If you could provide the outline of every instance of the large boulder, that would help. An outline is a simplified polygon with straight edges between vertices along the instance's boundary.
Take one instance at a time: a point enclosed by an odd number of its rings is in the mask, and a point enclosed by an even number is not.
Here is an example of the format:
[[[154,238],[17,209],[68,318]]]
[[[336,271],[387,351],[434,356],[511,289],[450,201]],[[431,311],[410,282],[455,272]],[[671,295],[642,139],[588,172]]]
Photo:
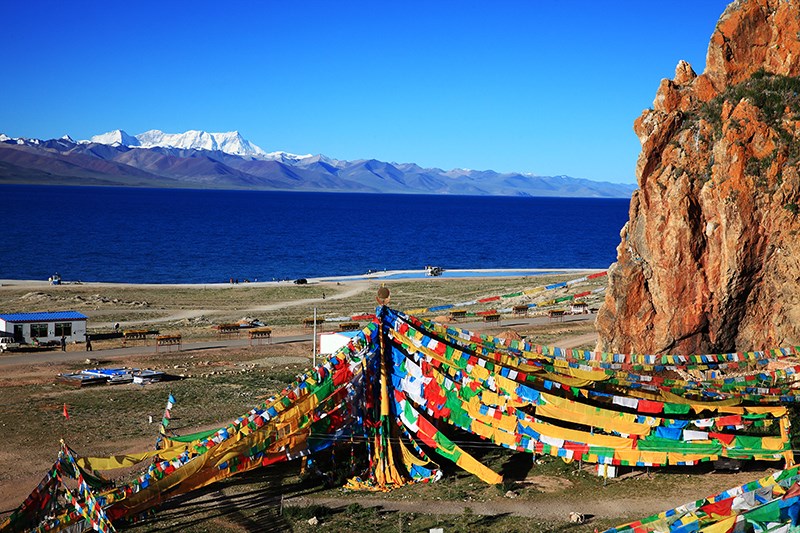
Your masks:
[[[698,77],[687,62],[679,61],[674,79],[661,82],[652,109],[644,111],[633,126],[643,146],[636,169],[639,188],[632,197],[628,224],[622,229],[617,261],[609,271],[609,288],[596,322],[600,337],[598,349],[622,353],[700,353],[738,351],[793,344],[800,342],[800,180],[800,6],[797,0],[737,0],[724,11],[710,40],[706,71]]]

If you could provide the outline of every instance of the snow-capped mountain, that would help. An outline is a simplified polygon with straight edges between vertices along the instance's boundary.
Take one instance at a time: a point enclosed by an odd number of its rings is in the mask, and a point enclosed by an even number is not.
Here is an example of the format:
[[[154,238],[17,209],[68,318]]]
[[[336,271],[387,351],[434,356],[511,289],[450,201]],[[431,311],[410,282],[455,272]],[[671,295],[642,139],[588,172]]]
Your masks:
[[[134,136],[128,134],[122,130],[117,130],[94,136],[88,141],[80,141],[84,143],[90,142],[114,146],[121,146],[145,148],[151,148],[155,147],[200,150],[221,151],[233,155],[282,160],[289,157],[301,158],[306,156],[297,156],[283,152],[275,152],[269,155],[259,147],[245,139],[238,131],[219,133],[213,133],[197,130],[191,130],[180,134],[168,133],[153,129]]]
[[[265,159],[293,164],[301,161],[307,159],[314,157],[312,154],[301,155],[293,154],[287,152],[281,151],[272,152],[263,154],[263,158]]]
[[[339,160],[320,155],[299,155],[278,151],[268,153],[244,139],[238,132],[218,133],[191,131],[181,134],[168,134],[155,129],[133,137],[120,129],[75,143],[68,135],[58,139],[13,138],[0,133],[0,183],[37,183],[44,184],[206,188],[418,194],[432,194],[630,198],[634,185],[599,182],[562,176],[539,176],[517,173],[500,173],[490,170],[424,168],[414,163],[389,163],[373,159]]]
[[[220,151],[234,155],[255,157],[260,156],[266,156],[266,151],[244,139],[238,131],[219,133],[210,133],[203,131],[191,130],[181,134],[175,134],[165,133],[159,130],[151,130],[135,136],[139,143],[140,147],[148,148],[155,147],[170,147],[186,149]]]
[[[15,143],[19,145],[29,144],[32,145],[37,145],[41,144],[41,139],[30,138],[30,139],[22,137],[17,138],[15,137],[11,137],[3,133],[0,133],[0,142],[5,143]]]
[[[115,146],[139,146],[139,140],[135,137],[128,134],[122,130],[117,129],[106,133],[94,136],[88,141],[80,141],[86,143],[90,142]]]

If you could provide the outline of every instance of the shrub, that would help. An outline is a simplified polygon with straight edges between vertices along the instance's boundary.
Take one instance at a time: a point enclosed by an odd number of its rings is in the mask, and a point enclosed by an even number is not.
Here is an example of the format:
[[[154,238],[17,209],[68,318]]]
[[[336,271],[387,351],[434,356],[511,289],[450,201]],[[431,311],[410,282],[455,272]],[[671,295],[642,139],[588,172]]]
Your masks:
[[[720,135],[722,130],[721,117],[723,103],[727,101],[736,106],[742,99],[746,99],[759,109],[763,119],[768,125],[777,131],[786,142],[785,136],[792,137],[781,126],[781,120],[787,106],[792,114],[800,113],[800,78],[770,74],[762,69],[753,74],[749,79],[737,85],[728,88],[725,92],[700,106],[698,115],[713,125],[716,138]]]

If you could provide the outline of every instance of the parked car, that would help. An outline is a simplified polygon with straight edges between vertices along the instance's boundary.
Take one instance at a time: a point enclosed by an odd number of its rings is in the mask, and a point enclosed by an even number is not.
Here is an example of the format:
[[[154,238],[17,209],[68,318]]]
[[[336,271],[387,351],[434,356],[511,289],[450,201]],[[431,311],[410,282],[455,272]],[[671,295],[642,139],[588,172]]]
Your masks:
[[[19,348],[20,344],[15,341],[13,337],[0,337],[0,352],[4,352],[10,350],[14,350]]]

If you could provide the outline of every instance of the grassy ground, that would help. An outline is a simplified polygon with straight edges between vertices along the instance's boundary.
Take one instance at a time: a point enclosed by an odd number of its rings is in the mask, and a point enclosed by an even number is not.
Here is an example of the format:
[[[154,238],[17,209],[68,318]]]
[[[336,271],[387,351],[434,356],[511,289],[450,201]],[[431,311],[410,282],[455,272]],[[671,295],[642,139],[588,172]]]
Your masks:
[[[232,478],[166,504],[154,517],[132,527],[140,531],[317,531],[308,521],[315,516],[325,530],[425,531],[438,526],[447,531],[551,531],[588,532],[636,519],[697,497],[705,496],[762,476],[764,467],[735,476],[712,474],[701,468],[650,472],[607,483],[579,465],[498,449],[464,433],[453,435],[465,448],[507,479],[503,486],[489,486],[442,460],[445,477],[439,483],[407,486],[386,494],[346,492],[341,488],[343,479],[361,469],[349,470],[350,445],[336,447],[335,476],[327,478],[300,475],[298,464],[277,465]],[[171,428],[182,434],[223,425],[281,389],[310,364],[310,342],[132,356],[114,366],[157,367],[187,378],[143,386],[127,385],[74,389],[54,382],[55,374],[85,367],[81,364],[40,364],[8,368],[0,374],[0,427],[4,436],[0,451],[0,516],[20,503],[55,459],[62,436],[81,455],[102,455],[151,449],[155,440],[168,393],[176,397]],[[27,288],[0,286],[0,309],[11,312],[74,308],[90,316],[90,322],[121,320],[125,317],[156,318],[184,310],[209,310],[209,323],[247,314],[263,318],[278,330],[295,331],[315,304],[321,316],[348,315],[373,309],[378,282],[361,282],[363,287],[333,284],[249,286],[245,284],[212,288],[71,286]],[[386,282],[392,293],[392,306],[401,309],[431,306],[514,292],[577,276],[573,274],[552,277],[445,280],[440,279]],[[555,322],[516,328],[534,343],[552,344],[559,339],[592,333],[592,323]],[[583,501],[618,506],[581,524],[569,524],[566,516]],[[485,503],[501,508],[512,503],[523,515],[539,508],[540,516],[514,516],[508,512],[484,517],[474,510]],[[209,324],[176,322],[167,324],[187,336],[211,336]],[[509,307],[523,300],[505,299],[494,304]],[[605,282],[601,280],[569,291],[588,290]],[[274,305],[261,316],[252,309]],[[70,420],[63,418],[63,405],[67,404]],[[331,465],[329,456],[317,460]],[[357,458],[363,458],[363,450],[355,450]],[[478,312],[489,305],[469,308]],[[566,290],[546,297],[570,293]],[[294,503],[281,505],[289,497]]]
[[[298,464],[285,464],[229,479],[200,494],[168,503],[151,519],[136,525],[135,531],[182,531],[189,532],[222,531],[280,531],[313,532],[321,527],[328,531],[426,532],[437,527],[450,531],[566,532],[587,533],[632,521],[671,506],[663,502],[676,498],[683,503],[764,475],[763,468],[739,474],[715,474],[707,467],[631,472],[626,479],[604,481],[591,473],[588,465],[566,464],[559,459],[545,457],[533,462],[530,455],[484,448],[484,453],[476,453],[483,462],[498,472],[511,473],[503,485],[489,487],[473,476],[443,464],[448,472],[439,483],[406,486],[388,493],[354,493],[338,487],[339,480],[325,480],[300,474]],[[585,524],[572,524],[568,519],[570,510],[580,510],[585,502],[605,501],[611,510],[600,516],[585,515]],[[501,512],[491,515],[480,515],[475,508],[507,507],[512,503],[516,514]],[[296,495],[302,495],[304,504],[283,503]],[[339,451],[340,463],[346,463],[347,447]]]
[[[560,340],[569,337],[574,337],[595,332],[595,328],[594,321],[585,321],[581,322],[563,323],[555,322],[546,324],[526,326],[518,328],[517,332],[526,339],[529,343],[543,345],[554,345]],[[594,349],[594,342],[577,348],[581,349]]]
[[[350,445],[336,447],[336,468],[324,455],[316,460],[334,477],[300,476],[298,463],[280,465],[238,476],[165,505],[150,519],[133,526],[137,531],[311,531],[320,528],[307,522],[315,516],[329,532],[369,528],[378,531],[424,531],[441,526],[446,531],[568,531],[578,533],[594,531],[639,518],[668,507],[669,496],[678,504],[761,477],[764,471],[753,471],[734,477],[710,475],[708,469],[676,469],[647,473],[607,484],[584,468],[547,457],[538,458],[492,446],[468,435],[456,431],[451,436],[476,457],[506,477],[503,486],[489,486],[446,461],[439,461],[446,474],[439,483],[407,486],[389,493],[355,493],[342,490],[342,481],[361,468],[350,469]],[[64,368],[53,364],[0,375],[0,424],[5,435],[0,460],[0,510],[16,507],[55,458],[61,436],[81,455],[102,455],[151,449],[168,392],[177,398],[171,427],[183,433],[216,427],[244,413],[263,398],[280,390],[308,365],[309,343],[234,349],[178,352],[159,356],[140,356],[134,360],[141,366],[157,362],[163,367],[175,367],[192,378],[143,386],[129,385],[76,389],[53,383],[52,376]],[[568,511],[579,509],[582,502],[618,502],[610,515],[590,517],[585,525],[568,524]],[[546,516],[513,516],[506,512],[493,516],[481,516],[472,508],[485,503],[498,506],[511,502],[523,513],[538,508]],[[281,500],[300,496],[306,499],[298,504],[282,505]],[[394,511],[390,505],[406,503],[410,508]],[[70,418],[67,422],[62,415],[63,404],[68,406]],[[364,458],[363,450],[355,448],[355,458]],[[507,490],[513,491],[514,499],[507,498]],[[449,504],[449,514],[440,508]]]
[[[311,316],[315,306],[319,317],[350,316],[374,311],[377,288],[384,284],[392,291],[392,307],[403,310],[453,303],[519,291],[579,277],[577,273],[509,278],[425,279],[421,280],[361,281],[338,285],[334,282],[314,283],[307,285],[282,284],[253,285],[245,284],[202,287],[114,285],[0,286],[0,310],[7,313],[73,309],[88,315],[90,331],[93,323],[137,322],[135,329],[150,327],[162,330],[180,330],[183,335],[191,337],[210,334],[210,325],[240,320],[244,315],[258,318],[272,326],[287,329],[294,329],[306,318]],[[605,279],[601,278],[574,288],[546,292],[546,298],[552,298],[604,285]],[[528,297],[520,297],[470,307],[471,312],[485,310],[493,306],[511,306],[521,302],[537,301]],[[188,311],[198,311],[190,318],[180,317]],[[175,320],[161,321],[172,316],[178,316]],[[594,297],[593,305],[599,304],[599,297]]]

